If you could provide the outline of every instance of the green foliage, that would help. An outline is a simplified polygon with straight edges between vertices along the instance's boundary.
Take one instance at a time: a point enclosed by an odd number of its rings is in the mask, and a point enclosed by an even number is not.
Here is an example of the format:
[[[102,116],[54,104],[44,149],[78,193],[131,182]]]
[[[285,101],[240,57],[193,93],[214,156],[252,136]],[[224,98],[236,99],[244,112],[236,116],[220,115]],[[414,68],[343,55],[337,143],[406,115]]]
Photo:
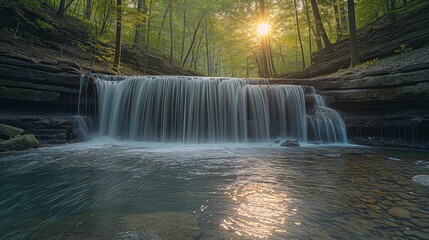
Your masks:
[[[35,22],[37,26],[37,28],[43,31],[48,31],[52,32],[56,31],[55,27],[48,23],[44,21],[37,18]]]
[[[91,44],[91,48],[94,53],[95,59],[102,62],[104,61],[107,62],[113,62],[114,56],[114,50],[111,45],[108,44],[110,40],[106,38],[103,37],[99,37],[97,41]]]
[[[375,64],[380,60],[377,58],[370,60],[364,63],[357,67],[359,67],[365,69],[369,68],[370,66]]]
[[[402,54],[407,53],[411,51],[412,51],[412,49],[408,44],[404,43],[399,46],[399,49],[395,50],[396,53]]]
[[[138,0],[122,0],[123,17],[122,26],[122,44],[147,52],[156,53],[169,62],[171,50],[173,62],[181,63],[193,40],[195,41],[188,61],[185,66],[207,74],[227,76],[258,76],[261,56],[261,39],[255,32],[257,24],[261,21],[260,6],[261,0],[145,0],[146,5],[141,9],[137,9]],[[62,25],[56,14],[59,6],[59,0],[10,0],[6,3],[15,7],[14,18],[30,24],[45,32],[59,32],[60,28],[65,32],[73,32],[73,27],[82,31],[90,27],[93,41],[89,45],[82,42],[77,43],[78,48],[95,54],[96,61],[113,62],[113,46],[115,41],[116,19],[116,0],[92,0],[90,7],[91,18],[87,19],[87,0],[73,1],[63,17],[73,24]],[[293,1],[264,0],[267,21],[271,24],[270,42],[273,61],[279,74],[297,70],[302,66],[297,35],[297,26]],[[386,9],[386,0],[355,0],[358,29],[378,20],[389,17],[389,14],[404,14],[420,8],[424,4],[428,4],[426,0],[409,1],[408,7],[402,6],[403,1],[396,1],[397,9],[393,10]],[[348,36],[346,0],[317,0],[324,26],[331,41],[335,42]],[[310,50],[317,51],[314,36],[315,23],[313,18],[309,0],[297,0],[297,9],[306,65],[311,65]],[[39,18],[31,20],[19,9],[30,8],[39,13]],[[192,39],[199,20],[204,10],[206,13],[200,29],[195,35],[197,39]],[[139,25],[142,32],[141,42],[135,46],[135,34]],[[401,45],[397,53],[407,52],[411,48]],[[9,26],[6,30],[13,34],[15,26]],[[307,6],[310,20],[307,20]],[[372,65],[372,60],[365,65]],[[342,29],[339,33],[338,23]]]

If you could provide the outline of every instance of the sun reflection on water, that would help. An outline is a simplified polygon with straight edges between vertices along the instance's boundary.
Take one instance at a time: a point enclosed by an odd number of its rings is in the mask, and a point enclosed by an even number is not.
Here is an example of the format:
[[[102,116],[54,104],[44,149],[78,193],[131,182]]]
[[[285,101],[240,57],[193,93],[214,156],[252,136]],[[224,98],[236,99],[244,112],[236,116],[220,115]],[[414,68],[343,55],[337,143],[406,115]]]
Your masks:
[[[291,209],[291,204],[293,203],[293,199],[289,198],[286,194],[277,192],[268,184],[264,183],[250,183],[246,184],[237,184],[227,187],[226,193],[238,207],[233,208],[234,214],[225,218],[221,223],[220,226],[226,230],[235,232],[237,235],[245,237],[246,236],[253,238],[266,238],[276,233],[284,233],[288,231],[284,227],[288,217],[296,214],[298,210],[295,208]]]

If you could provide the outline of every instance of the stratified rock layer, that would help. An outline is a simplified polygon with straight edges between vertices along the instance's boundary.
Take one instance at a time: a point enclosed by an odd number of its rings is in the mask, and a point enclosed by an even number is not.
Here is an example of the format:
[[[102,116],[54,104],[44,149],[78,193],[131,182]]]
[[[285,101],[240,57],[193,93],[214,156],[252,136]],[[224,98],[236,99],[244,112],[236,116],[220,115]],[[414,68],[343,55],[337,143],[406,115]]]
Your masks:
[[[339,111],[345,121],[349,138],[352,142],[366,145],[395,146],[429,148],[429,62],[418,62],[398,67],[388,67],[358,72],[351,70],[335,76],[306,79],[291,79],[271,80],[270,84],[296,84],[313,86],[320,91],[320,94],[325,96],[331,107]]]

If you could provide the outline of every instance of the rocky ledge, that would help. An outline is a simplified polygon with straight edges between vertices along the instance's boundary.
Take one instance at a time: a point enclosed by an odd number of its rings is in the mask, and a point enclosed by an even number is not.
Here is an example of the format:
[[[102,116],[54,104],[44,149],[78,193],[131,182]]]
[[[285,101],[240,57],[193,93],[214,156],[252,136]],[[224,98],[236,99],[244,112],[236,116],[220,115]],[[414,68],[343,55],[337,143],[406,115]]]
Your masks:
[[[345,121],[350,141],[355,143],[369,145],[412,147],[429,149],[429,61],[404,64],[399,66],[390,66],[358,71],[351,69],[332,76],[328,76],[309,79],[285,79],[271,80],[270,84],[292,84],[312,86],[319,90],[320,94],[324,95],[331,106],[342,114]]]
[[[50,61],[31,58],[18,54],[7,52],[0,52],[0,109],[7,110],[26,110],[45,112],[75,112],[77,108],[81,78],[82,72],[80,66],[74,62],[68,61]]]
[[[88,129],[87,123],[91,128],[91,124],[90,118],[80,117],[75,116],[77,113],[80,89],[84,87],[85,94],[81,96],[82,102],[82,110],[86,115],[90,116],[94,114],[94,103],[93,90],[90,85],[82,84],[87,80],[80,77],[85,73],[76,62],[68,61],[50,61],[32,58],[18,54],[9,52],[0,52],[0,123],[17,127],[23,129],[27,133],[32,134],[39,140],[41,144],[56,144],[74,141],[82,140]]]

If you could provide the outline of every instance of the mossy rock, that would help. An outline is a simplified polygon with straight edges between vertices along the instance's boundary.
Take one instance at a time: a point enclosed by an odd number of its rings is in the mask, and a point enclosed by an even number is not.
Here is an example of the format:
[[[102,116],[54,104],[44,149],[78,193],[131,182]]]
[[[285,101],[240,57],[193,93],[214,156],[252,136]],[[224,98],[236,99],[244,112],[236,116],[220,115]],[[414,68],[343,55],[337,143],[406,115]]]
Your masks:
[[[198,222],[196,216],[192,214],[176,212],[157,212],[159,213],[141,214],[127,215],[121,218],[121,222],[126,227],[128,231],[137,233],[145,239],[146,238],[168,240],[192,240],[197,238],[199,234]]]
[[[19,128],[16,128],[8,125],[2,124],[0,124],[0,139],[4,139],[7,140],[16,136],[20,135],[24,133],[24,130]]]
[[[39,146],[39,142],[38,141],[33,134],[25,134],[27,135],[17,136],[11,139],[0,142],[0,152],[9,151],[18,151],[33,148],[35,148]]]

